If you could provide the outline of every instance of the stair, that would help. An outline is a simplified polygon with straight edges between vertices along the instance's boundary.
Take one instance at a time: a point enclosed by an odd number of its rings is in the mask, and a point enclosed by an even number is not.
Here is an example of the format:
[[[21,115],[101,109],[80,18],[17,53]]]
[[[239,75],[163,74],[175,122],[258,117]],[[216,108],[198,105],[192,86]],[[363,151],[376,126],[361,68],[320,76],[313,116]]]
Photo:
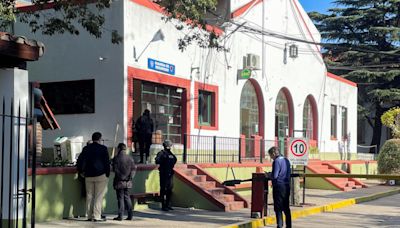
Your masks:
[[[358,180],[353,178],[330,178],[328,177],[323,179],[338,189],[342,191],[350,191],[356,189],[362,188],[366,188],[367,186],[365,184]],[[308,164],[307,169],[313,173],[320,174],[347,174],[347,173],[340,169],[327,162],[317,161],[313,161]]]
[[[238,210],[249,207],[249,203],[245,199],[229,188],[225,186],[197,165],[181,165],[177,167],[176,166],[175,171],[176,177],[184,181],[189,186],[198,192],[212,203],[214,204],[223,211],[231,211]]]

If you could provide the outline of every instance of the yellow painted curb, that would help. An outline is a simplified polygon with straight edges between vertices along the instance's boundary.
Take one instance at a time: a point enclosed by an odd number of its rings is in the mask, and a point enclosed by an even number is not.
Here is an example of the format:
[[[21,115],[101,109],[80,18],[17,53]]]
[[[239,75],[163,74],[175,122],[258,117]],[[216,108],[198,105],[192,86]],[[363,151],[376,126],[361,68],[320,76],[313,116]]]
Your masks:
[[[342,208],[361,203],[366,202],[393,195],[400,193],[400,188],[388,191],[374,194],[367,196],[352,198],[332,203],[326,205],[309,208],[301,210],[293,211],[292,214],[292,220],[308,216],[325,212],[330,212],[337,209]],[[255,219],[248,221],[243,222],[225,226],[221,228],[254,228],[263,227],[263,226],[276,224],[276,220],[275,216],[269,216],[262,219]]]

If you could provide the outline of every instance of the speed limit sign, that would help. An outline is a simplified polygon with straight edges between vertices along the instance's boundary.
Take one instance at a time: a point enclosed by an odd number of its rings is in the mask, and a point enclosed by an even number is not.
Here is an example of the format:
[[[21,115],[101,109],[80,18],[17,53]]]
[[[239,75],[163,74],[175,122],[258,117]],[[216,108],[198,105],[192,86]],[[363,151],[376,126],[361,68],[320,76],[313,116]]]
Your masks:
[[[302,138],[290,138],[289,142],[288,153],[288,158],[290,161],[292,165],[307,165],[308,161],[308,152],[309,148],[307,140]]]

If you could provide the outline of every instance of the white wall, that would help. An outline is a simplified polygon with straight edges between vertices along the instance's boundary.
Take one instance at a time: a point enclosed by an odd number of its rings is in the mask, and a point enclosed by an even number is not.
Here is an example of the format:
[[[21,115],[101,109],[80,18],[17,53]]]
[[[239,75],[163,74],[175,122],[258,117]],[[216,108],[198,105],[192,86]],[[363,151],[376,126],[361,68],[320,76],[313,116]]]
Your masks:
[[[124,44],[115,45],[111,43],[111,36],[110,32],[104,32],[103,36],[100,40],[95,38],[82,29],[79,36],[76,36],[67,34],[48,36],[37,33],[33,34],[27,29],[25,25],[16,24],[15,29],[15,33],[19,35],[24,35],[33,39],[39,40],[45,44],[45,54],[36,62],[28,64],[28,69],[30,73],[29,81],[50,82],[91,79],[95,79],[95,113],[91,114],[81,114],[59,115],[55,116],[62,130],[49,131],[51,130],[44,131],[43,138],[43,143],[45,147],[53,147],[53,140],[59,136],[84,136],[85,141],[91,139],[91,134],[95,131],[101,131],[104,137],[102,138],[112,140],[104,144],[112,146],[117,121],[122,124],[124,114],[122,112],[124,105],[122,97],[123,97],[123,52]],[[123,35],[123,13],[123,1],[117,1],[112,4],[112,8],[105,11],[106,22],[104,27],[108,29],[116,29]],[[122,139],[123,134],[120,130],[119,139]],[[106,59],[100,62],[99,56]]]

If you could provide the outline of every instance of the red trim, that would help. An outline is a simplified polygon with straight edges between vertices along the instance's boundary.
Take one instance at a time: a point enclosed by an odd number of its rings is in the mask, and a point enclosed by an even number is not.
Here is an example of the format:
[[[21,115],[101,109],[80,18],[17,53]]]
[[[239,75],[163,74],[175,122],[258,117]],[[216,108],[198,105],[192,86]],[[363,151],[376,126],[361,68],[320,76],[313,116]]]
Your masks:
[[[253,0],[249,2],[236,10],[232,13],[231,14],[231,18],[235,18],[240,16],[250,9],[253,5],[253,7],[258,4],[262,2],[264,0]]]
[[[194,128],[198,129],[211,130],[218,130],[218,125],[219,111],[218,106],[219,108],[219,93],[218,86],[203,83],[199,82],[195,82],[194,87]],[[201,125],[199,125],[198,112],[198,104],[199,90],[207,91],[212,93],[212,109],[211,111],[212,115],[211,126]]]
[[[225,194],[229,194],[234,195],[235,202],[236,201],[243,201],[244,203],[244,207],[247,208],[249,207],[249,202],[244,198],[242,196],[235,192],[231,189],[225,186],[206,171],[202,169],[197,165],[188,165],[188,168],[196,168],[197,170],[198,175],[204,175],[207,177],[207,181],[213,181],[216,183],[216,187],[225,189]]]
[[[293,100],[291,95],[289,91],[286,87],[285,87],[280,90],[284,93],[285,96],[289,107],[288,106],[289,114],[289,137],[293,137],[294,123],[294,113]]]
[[[327,72],[327,77],[337,80],[341,82],[352,86],[357,87],[357,83],[353,82],[342,77],[341,77],[329,72]]]
[[[161,7],[161,6],[151,0],[130,0],[130,1],[147,8],[157,12],[165,15],[166,14],[162,8]],[[218,35],[222,35],[223,34],[223,30],[215,26],[209,25],[207,24],[205,29],[209,32],[213,32]],[[185,23],[190,24],[191,24],[191,21],[189,20]]]
[[[182,88],[185,90],[182,94],[182,139],[184,133],[190,135],[190,91],[191,85],[189,80],[168,75],[155,72],[132,67],[128,66],[128,75],[127,79],[128,87],[132,84],[131,88],[129,88],[128,95],[127,105],[128,109],[127,111],[128,123],[128,133],[127,131],[128,139],[128,146],[131,141],[132,131],[132,127],[131,127],[133,119],[133,111],[134,111],[132,106],[133,102],[133,79],[141,80],[171,86]]]
[[[259,113],[259,133],[257,134],[263,138],[265,138],[265,108],[263,95],[262,90],[259,84],[255,79],[252,78],[248,80],[252,83],[252,84],[255,89],[256,94],[258,103]]]
[[[253,162],[239,163],[221,163],[217,164],[211,163],[206,163],[198,164],[199,167],[204,168],[225,168],[236,167],[240,168],[255,167],[271,167],[272,165],[272,163],[266,161],[266,163],[257,163]]]
[[[318,141],[318,122],[319,124],[318,117],[318,109],[317,104],[314,97],[312,95],[308,95],[306,99],[310,102],[312,111],[313,119],[313,131],[312,140]]]
[[[43,10],[53,9],[56,5],[56,3],[52,2],[48,2],[41,5],[29,4],[30,3],[23,5],[18,5],[16,6],[19,12],[33,12]],[[96,2],[96,0],[74,0],[76,4],[87,4]]]
[[[293,0],[293,2],[298,13],[309,34],[313,42],[316,43],[316,42],[312,34],[312,33],[307,25],[303,16],[296,1],[297,0]],[[321,50],[319,46],[317,45],[315,45],[318,51],[320,52]],[[322,53],[319,54],[322,56]]]

